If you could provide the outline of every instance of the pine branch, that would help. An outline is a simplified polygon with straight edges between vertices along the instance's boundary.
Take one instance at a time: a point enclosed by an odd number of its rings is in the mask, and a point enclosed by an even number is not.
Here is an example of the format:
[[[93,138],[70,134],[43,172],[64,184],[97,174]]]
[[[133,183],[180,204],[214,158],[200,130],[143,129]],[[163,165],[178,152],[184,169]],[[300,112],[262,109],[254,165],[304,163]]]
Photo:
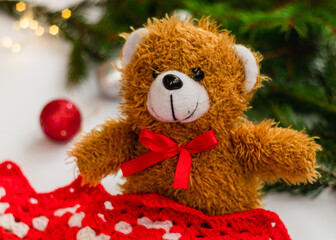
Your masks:
[[[324,101],[319,101],[314,98],[311,98],[307,96],[300,94],[275,84],[269,84],[270,94],[274,95],[279,95],[279,98],[298,106],[302,109],[306,109],[324,114],[328,115],[329,116],[336,116],[336,105],[331,105],[327,103]]]
[[[82,38],[79,38],[73,42],[73,48],[71,53],[70,58],[68,69],[68,77],[67,84],[69,87],[73,87],[73,86],[78,84],[81,80],[83,80],[86,75],[87,72],[86,63],[85,59],[81,50],[82,48]]]

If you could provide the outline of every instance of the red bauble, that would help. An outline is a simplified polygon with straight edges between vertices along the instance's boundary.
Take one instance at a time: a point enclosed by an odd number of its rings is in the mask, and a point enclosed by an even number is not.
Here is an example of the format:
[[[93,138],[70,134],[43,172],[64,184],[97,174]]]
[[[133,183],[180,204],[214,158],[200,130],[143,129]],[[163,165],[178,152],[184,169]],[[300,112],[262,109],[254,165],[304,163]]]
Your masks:
[[[81,117],[79,111],[75,105],[71,102],[67,100],[63,99],[60,99],[49,102],[43,109],[40,116],[40,122],[43,132],[50,138],[57,141],[67,141],[71,139],[78,131],[80,127],[81,121]]]

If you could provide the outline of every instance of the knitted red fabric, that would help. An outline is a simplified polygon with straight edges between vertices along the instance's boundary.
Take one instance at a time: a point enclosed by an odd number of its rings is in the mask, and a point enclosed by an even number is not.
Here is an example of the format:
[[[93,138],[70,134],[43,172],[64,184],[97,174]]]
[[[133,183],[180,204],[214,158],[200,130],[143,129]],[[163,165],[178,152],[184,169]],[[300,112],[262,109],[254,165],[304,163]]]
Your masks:
[[[284,225],[275,213],[261,209],[257,209],[223,216],[208,216],[197,210],[187,207],[156,194],[137,194],[112,196],[106,192],[102,185],[95,187],[81,186],[81,178],[76,179],[72,184],[49,193],[36,193],[32,188],[18,167],[13,162],[5,162],[0,165],[0,240],[29,239],[49,239],[57,240],[64,239],[69,240],[74,239],[83,240],[134,239],[164,239],[181,240],[192,239],[259,240],[286,240],[290,239],[286,229]]]

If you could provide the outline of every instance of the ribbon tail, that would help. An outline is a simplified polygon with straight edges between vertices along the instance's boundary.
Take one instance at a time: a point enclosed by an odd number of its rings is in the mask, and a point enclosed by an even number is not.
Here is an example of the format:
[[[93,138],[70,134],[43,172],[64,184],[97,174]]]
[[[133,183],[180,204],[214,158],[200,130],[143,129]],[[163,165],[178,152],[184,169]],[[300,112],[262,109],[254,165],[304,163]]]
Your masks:
[[[189,184],[189,179],[192,161],[192,159],[189,152],[186,149],[182,148],[180,154],[176,170],[175,175],[174,181],[173,188],[176,188],[187,189]]]
[[[136,173],[144,170],[157,163],[173,156],[177,154],[175,153],[162,153],[150,151],[132,160],[122,163],[120,167],[122,171],[124,177],[126,177],[132,175]]]

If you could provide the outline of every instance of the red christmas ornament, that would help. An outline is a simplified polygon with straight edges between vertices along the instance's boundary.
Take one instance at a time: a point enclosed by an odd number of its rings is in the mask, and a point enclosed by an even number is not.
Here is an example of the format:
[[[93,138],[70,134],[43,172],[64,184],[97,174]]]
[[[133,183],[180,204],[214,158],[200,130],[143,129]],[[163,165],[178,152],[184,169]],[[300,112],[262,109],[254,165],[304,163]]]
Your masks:
[[[49,102],[43,109],[40,116],[40,122],[43,132],[50,138],[57,141],[67,141],[71,139],[78,131],[80,127],[81,121],[81,117],[79,111],[75,105],[71,102],[67,100],[63,99],[60,99]]]

